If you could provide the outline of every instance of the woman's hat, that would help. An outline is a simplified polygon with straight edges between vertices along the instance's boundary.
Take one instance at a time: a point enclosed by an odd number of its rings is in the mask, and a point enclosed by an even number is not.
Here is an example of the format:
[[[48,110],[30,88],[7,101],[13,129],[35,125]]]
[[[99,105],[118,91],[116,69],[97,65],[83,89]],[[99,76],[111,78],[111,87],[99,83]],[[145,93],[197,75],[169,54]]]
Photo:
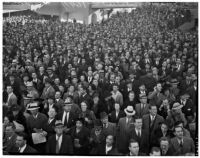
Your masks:
[[[132,106],[128,105],[130,106],[127,106],[126,110],[125,108],[124,111],[126,114],[127,115],[131,115],[131,116],[135,115],[135,111]]]

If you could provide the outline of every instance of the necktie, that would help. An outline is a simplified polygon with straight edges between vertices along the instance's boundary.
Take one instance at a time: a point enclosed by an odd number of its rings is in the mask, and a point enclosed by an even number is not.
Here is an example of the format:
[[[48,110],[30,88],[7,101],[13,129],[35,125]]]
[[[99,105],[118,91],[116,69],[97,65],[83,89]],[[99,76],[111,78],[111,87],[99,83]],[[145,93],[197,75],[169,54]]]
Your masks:
[[[66,123],[68,123],[69,116],[69,112],[67,112],[66,115]]]
[[[152,116],[150,127],[153,125],[154,119],[155,116]]]
[[[180,143],[180,147],[183,147],[183,141],[181,139]]]
[[[59,147],[59,143],[60,135],[56,141],[56,154],[58,154],[60,149]]]
[[[142,131],[138,130],[138,135],[139,139],[141,136],[141,132]]]

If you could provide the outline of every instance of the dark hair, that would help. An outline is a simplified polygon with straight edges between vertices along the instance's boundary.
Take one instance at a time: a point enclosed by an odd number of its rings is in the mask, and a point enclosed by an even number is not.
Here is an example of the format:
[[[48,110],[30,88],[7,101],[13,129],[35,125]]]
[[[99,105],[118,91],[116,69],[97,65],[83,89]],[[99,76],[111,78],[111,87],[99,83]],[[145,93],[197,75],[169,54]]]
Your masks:
[[[130,139],[129,142],[129,148],[131,145],[131,143],[138,143],[139,146],[138,140],[137,142],[135,139]]]
[[[149,109],[153,109],[151,108],[155,106],[156,107],[158,107],[154,104],[150,104]]]
[[[24,140],[27,140],[28,138],[27,134],[23,132],[16,132],[17,136],[23,137]]]
[[[137,119],[143,119],[141,117],[136,115],[135,117],[134,115],[134,121],[135,123]]]
[[[160,144],[161,142],[162,141],[168,141],[169,143],[169,139],[166,137],[161,137],[159,140]]]
[[[175,126],[174,127],[174,132],[176,132],[175,128],[176,129],[177,128],[182,128],[183,131],[183,127],[182,127],[178,125],[177,125]]]

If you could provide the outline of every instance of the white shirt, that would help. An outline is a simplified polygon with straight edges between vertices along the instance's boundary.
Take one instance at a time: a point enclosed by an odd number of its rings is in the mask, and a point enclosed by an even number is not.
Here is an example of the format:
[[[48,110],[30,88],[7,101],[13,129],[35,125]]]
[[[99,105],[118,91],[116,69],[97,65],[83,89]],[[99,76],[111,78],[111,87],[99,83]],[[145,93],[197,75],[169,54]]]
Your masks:
[[[66,113],[64,110],[64,112],[62,120],[63,125],[65,123],[65,119],[67,116],[67,123],[69,119],[69,112]]]
[[[106,144],[106,156],[109,150],[110,151],[112,148],[112,146],[108,147]]]
[[[51,119],[49,118],[48,124],[49,123],[50,124],[54,119],[55,118]]]
[[[53,105],[55,104],[51,104],[51,106],[49,103],[49,109],[53,108]]]
[[[118,117],[119,113],[120,112],[116,111],[116,119]]]
[[[60,149],[62,141],[62,135],[59,137],[56,135],[56,142],[58,140],[59,141],[58,145],[59,143],[59,149]],[[59,140],[57,139],[59,138]]]
[[[139,133],[140,131],[140,137],[141,135],[141,130],[135,128],[135,130],[138,137]]]
[[[194,88],[196,92],[197,87],[195,85]]]
[[[27,145],[26,144],[18,150],[20,151],[18,152],[22,153],[23,153],[23,152],[25,149]]]
[[[11,96],[11,95],[15,94],[13,92],[9,94],[8,93],[8,97],[7,102],[8,102]]]
[[[155,116],[150,115],[151,121],[154,120],[155,120]]]

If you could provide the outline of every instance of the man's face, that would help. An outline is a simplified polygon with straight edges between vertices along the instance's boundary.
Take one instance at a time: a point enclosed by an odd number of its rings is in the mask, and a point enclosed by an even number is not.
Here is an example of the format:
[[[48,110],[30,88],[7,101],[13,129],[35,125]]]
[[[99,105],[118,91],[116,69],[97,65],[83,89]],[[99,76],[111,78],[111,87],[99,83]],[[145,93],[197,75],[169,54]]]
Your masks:
[[[55,99],[59,99],[61,96],[60,92],[56,92],[55,95]]]
[[[160,146],[161,150],[167,151],[169,147],[169,142],[168,141],[164,141],[164,140],[160,142]]]
[[[167,125],[163,124],[161,125],[161,129],[163,132],[167,132],[168,128]]]
[[[141,129],[142,127],[142,119],[136,119],[134,124],[137,129]]]
[[[175,128],[175,135],[180,139],[182,139],[183,135],[183,131],[182,127],[179,127]]]
[[[49,119],[50,118],[55,118],[56,114],[56,112],[54,108],[50,108],[48,112]]]
[[[130,152],[134,155],[138,155],[139,151],[139,145],[136,141],[135,143],[131,143],[129,147]]]
[[[162,88],[161,84],[157,84],[157,89],[159,92],[163,89]]]
[[[14,131],[12,127],[13,126],[7,126],[5,130],[6,137],[9,137],[13,135]]]
[[[63,133],[63,129],[64,131],[63,126],[57,126],[56,128],[55,126],[55,131],[57,135],[62,135]]]
[[[115,93],[118,89],[118,87],[117,86],[113,86],[113,90]]]
[[[112,146],[114,139],[113,141],[113,136],[109,135],[108,135],[106,139],[106,142],[107,146]]]
[[[66,105],[63,107],[65,112],[70,112],[71,109],[71,105]]]
[[[20,136],[17,136],[16,141],[16,146],[18,147],[22,147],[26,144],[26,140],[24,140],[24,138]]]
[[[12,92],[13,91],[12,87],[8,86],[7,87],[7,92],[8,94]]]
[[[108,123],[108,117],[104,117],[102,120],[103,125],[104,124]]]
[[[155,116],[157,113],[157,107],[156,106],[152,106],[150,110],[150,114],[153,116]]]
[[[38,109],[34,109],[36,110],[32,110],[30,111],[32,115],[36,115],[38,113]]]
[[[135,94],[133,93],[129,93],[129,99],[132,100],[135,98]]]

